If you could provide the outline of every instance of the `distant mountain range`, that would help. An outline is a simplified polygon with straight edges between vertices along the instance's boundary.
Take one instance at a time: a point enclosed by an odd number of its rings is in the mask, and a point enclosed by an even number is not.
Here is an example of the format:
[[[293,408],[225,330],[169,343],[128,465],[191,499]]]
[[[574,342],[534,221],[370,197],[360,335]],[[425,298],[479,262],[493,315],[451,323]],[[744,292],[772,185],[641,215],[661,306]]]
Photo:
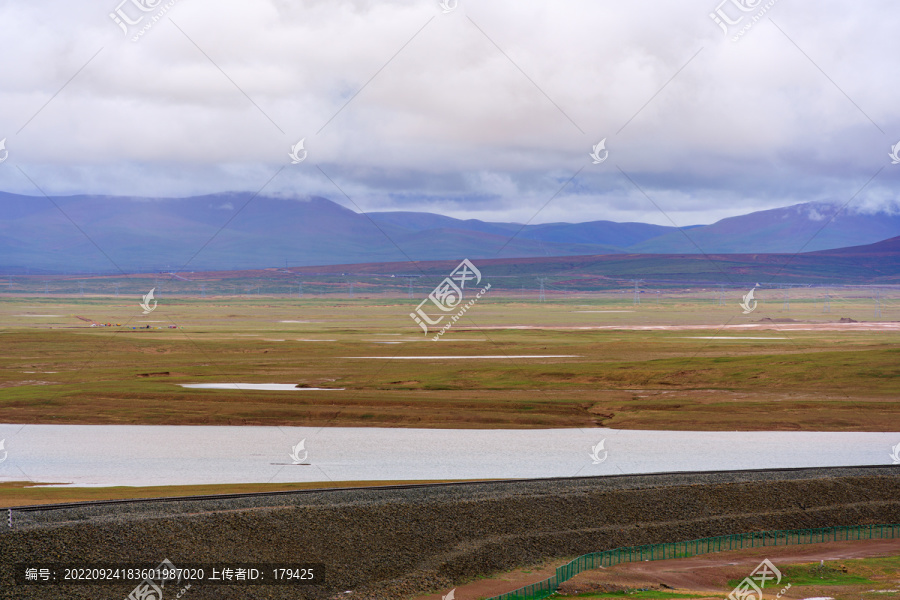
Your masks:
[[[610,254],[786,253],[807,252],[868,244],[900,235],[900,215],[841,213],[829,223],[839,207],[824,203],[807,203],[725,219],[710,225],[678,228],[647,224],[600,221],[527,225],[456,219],[431,213],[401,212],[357,213],[322,197],[298,200],[229,193],[174,199],[98,196],[34,197],[0,193],[0,270],[7,272],[90,272],[247,269],[280,266],[301,266],[408,261],[550,257]]]
[[[533,286],[537,277],[551,277],[555,287],[568,286],[574,289],[592,289],[630,285],[635,278],[645,278],[654,285],[679,284],[732,284],[753,286],[755,282],[765,287],[784,285],[900,284],[900,236],[872,244],[804,253],[712,254],[612,254],[602,255],[479,260],[476,265],[491,278],[497,289],[526,285]],[[427,278],[436,283],[457,265],[457,261],[418,262],[413,270],[406,262],[303,267],[252,272],[204,273],[196,276],[224,280],[232,277],[269,280],[276,276],[290,281],[312,276],[351,274],[355,276],[413,273]]]

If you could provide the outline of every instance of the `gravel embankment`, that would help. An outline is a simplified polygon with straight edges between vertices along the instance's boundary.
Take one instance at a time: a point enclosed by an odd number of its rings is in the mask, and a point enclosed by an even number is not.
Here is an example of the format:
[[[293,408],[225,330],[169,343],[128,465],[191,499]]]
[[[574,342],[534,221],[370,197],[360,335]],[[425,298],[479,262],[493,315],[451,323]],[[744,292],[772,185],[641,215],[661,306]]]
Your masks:
[[[374,489],[308,492],[244,498],[93,505],[54,510],[13,511],[13,528],[0,531],[0,598],[47,599],[64,598],[123,599],[132,586],[13,586],[11,564],[34,562],[96,563],[158,563],[166,557],[176,564],[238,562],[278,563],[297,562],[325,564],[327,584],[319,588],[261,586],[257,588],[195,585],[182,596],[187,600],[243,598],[302,598],[400,599],[426,589],[447,590],[467,579],[524,564],[621,546],[674,541],[749,531],[900,522],[900,466],[606,477],[453,485],[394,490]]]

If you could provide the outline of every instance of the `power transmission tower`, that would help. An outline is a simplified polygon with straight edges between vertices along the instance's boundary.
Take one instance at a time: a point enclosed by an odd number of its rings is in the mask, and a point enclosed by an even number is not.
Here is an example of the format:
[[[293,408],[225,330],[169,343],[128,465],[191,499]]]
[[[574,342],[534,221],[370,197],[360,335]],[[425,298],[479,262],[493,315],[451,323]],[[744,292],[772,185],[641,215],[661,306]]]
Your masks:
[[[874,316],[877,318],[881,318],[880,295],[880,291],[877,287],[875,290],[875,295],[874,299],[875,303],[875,312]]]
[[[831,312],[830,307],[830,296],[831,295],[827,294],[825,296],[825,300],[823,304],[823,312],[825,313],[829,313]]]
[[[49,294],[49,282],[44,281],[45,290],[45,294]]]
[[[120,288],[120,284],[117,282],[115,285],[116,289],[115,293],[115,297],[119,297]]]
[[[539,278],[540,286],[539,298],[539,302],[545,302],[545,288],[544,286],[545,278]]]
[[[413,278],[409,276],[408,281],[408,298],[411,299],[413,298]]]
[[[79,292],[82,297],[84,296],[84,284],[83,282],[79,282],[80,292]]]
[[[351,281],[348,281],[349,285],[349,298],[352,299],[354,298],[354,287],[352,279]]]
[[[718,284],[720,288],[720,291],[718,304],[721,305],[725,305],[725,285],[723,284]]]
[[[204,298],[206,297],[206,285],[205,283],[201,283],[201,297]]]
[[[634,284],[634,289],[633,304],[638,305],[641,303],[640,300],[639,284],[644,282],[644,280],[638,280],[631,280]]]
[[[298,282],[298,298],[303,298],[303,289],[302,282]]]
[[[783,290],[783,309],[788,311],[790,310],[789,291],[789,286],[784,286]]]

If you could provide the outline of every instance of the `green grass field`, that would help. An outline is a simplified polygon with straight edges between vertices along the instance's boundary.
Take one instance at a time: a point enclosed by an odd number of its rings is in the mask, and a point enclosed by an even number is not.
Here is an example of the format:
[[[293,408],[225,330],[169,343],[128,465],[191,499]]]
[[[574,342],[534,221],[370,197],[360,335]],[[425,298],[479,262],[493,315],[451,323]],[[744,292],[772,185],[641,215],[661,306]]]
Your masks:
[[[885,556],[882,557],[825,561],[818,563],[783,565],[781,586],[790,583],[793,595],[801,597],[833,597],[837,599],[849,598],[893,598],[896,593],[896,576],[900,569],[900,556]],[[738,584],[739,580],[729,581],[729,586]]]
[[[898,332],[891,330],[792,330],[796,324],[760,320],[789,318],[799,322],[833,323],[844,315],[862,321],[869,305],[848,300],[825,315],[817,299],[793,298],[789,312],[778,302],[744,316],[736,305],[720,305],[705,291],[634,305],[620,293],[585,295],[543,303],[488,294],[437,343],[427,339],[408,315],[418,302],[404,298],[299,299],[256,297],[160,298],[158,310],[144,317],[134,298],[49,298],[7,296],[0,299],[0,409],[5,423],[325,425],[470,428],[605,427],[638,429],[733,430],[900,431]],[[291,392],[188,390],[177,383],[287,383],[344,390]],[[371,357],[432,356],[501,356],[497,359],[384,360]],[[75,316],[102,323],[120,323],[120,327],[95,327]],[[575,355],[570,358],[514,358],[523,355]],[[725,326],[755,324],[762,329],[720,329]],[[890,320],[890,311],[900,312],[887,303],[881,321]],[[632,329],[664,326],[680,329]]]
[[[764,598],[773,598],[785,587],[790,586],[783,597],[792,599],[805,598],[833,598],[837,600],[855,600],[859,598],[896,598],[897,574],[900,570],[900,555],[866,558],[846,559],[809,563],[778,564],[783,579],[777,584],[770,582],[764,593]],[[743,580],[733,579],[722,582],[722,591],[714,595],[702,589],[680,589],[673,591],[662,589],[641,589],[634,586],[634,579],[625,577],[626,584],[618,583],[614,573],[604,581],[609,585],[620,585],[628,589],[611,592],[586,592],[559,596],[564,598],[597,599],[628,598],[661,600],[683,598],[722,599]],[[646,588],[659,588],[652,583],[653,576],[647,576]],[[682,568],[688,573],[691,569],[690,559],[686,559]],[[713,570],[717,571],[729,565],[723,561],[722,567],[705,567],[708,571]],[[833,553],[840,553],[839,549],[833,549]]]
[[[571,596],[565,596],[571,598],[594,599],[615,599],[652,600],[670,600],[694,598],[703,598],[702,595],[678,593],[654,590],[638,590],[634,591],[626,591],[603,593],[588,593]]]

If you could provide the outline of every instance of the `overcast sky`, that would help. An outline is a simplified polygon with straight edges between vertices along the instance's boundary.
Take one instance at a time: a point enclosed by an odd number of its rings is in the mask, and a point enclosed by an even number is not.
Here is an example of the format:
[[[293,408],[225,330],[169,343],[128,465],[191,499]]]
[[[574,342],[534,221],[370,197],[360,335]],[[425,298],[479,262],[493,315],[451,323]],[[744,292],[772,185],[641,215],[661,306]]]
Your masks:
[[[445,13],[438,1],[142,0],[22,1],[0,1],[0,134],[10,155],[0,166],[0,190],[28,194],[107,194],[137,196],[180,196],[238,190],[302,197],[320,194],[357,210],[421,210],[465,218],[527,222],[610,220],[683,225],[705,223],[755,210],[817,200],[848,203],[853,210],[896,209],[900,168],[887,156],[900,139],[900,62],[897,58],[900,13],[894,1],[808,3],[789,0],[570,1],[447,0]],[[288,152],[302,138],[306,159],[293,165]],[[596,165],[588,153],[605,137],[604,161]],[[709,14],[724,21],[742,21],[721,28]]]

